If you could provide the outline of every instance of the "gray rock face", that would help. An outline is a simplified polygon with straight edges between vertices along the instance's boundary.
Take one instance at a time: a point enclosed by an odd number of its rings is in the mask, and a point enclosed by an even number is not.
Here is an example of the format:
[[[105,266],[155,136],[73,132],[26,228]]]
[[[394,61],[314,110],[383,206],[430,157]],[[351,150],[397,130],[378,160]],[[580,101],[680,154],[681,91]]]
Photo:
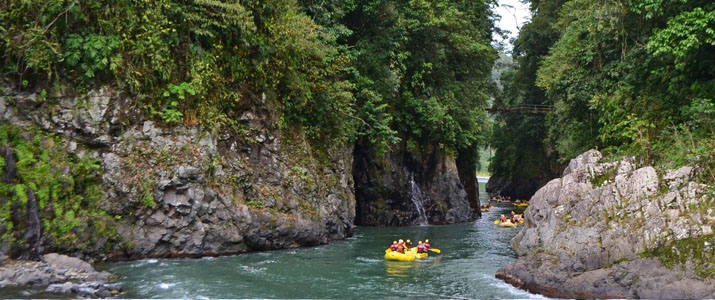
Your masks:
[[[572,160],[561,178],[550,181],[533,196],[525,213],[525,225],[510,243],[519,257],[517,261],[499,270],[497,276],[517,286],[553,297],[576,298],[712,298],[715,294],[715,279],[707,275],[714,267],[712,244],[713,199],[705,193],[706,187],[691,180],[693,170],[689,167],[669,171],[660,179],[655,169],[649,166],[638,169],[630,158],[615,162],[602,163],[599,151],[591,150]],[[662,255],[663,251],[677,253],[674,257]],[[663,262],[673,266],[667,268]]]
[[[354,177],[356,184],[356,196],[357,202],[356,223],[361,225],[376,226],[396,226],[434,224],[447,224],[471,221],[473,216],[466,193],[458,176],[457,168],[453,159],[448,159],[444,153],[437,149],[423,161],[419,161],[404,151],[394,150],[384,158],[380,158],[368,148],[357,146],[354,152]]]
[[[319,244],[352,235],[355,206],[353,188],[351,152],[341,146],[325,147],[325,153],[315,155],[305,138],[298,136],[284,142],[269,112],[259,107],[251,108],[241,114],[240,121],[245,130],[238,132],[216,132],[212,128],[167,126],[145,119],[141,111],[131,111],[128,100],[109,87],[104,87],[79,96],[67,96],[61,91],[51,97],[52,101],[39,101],[36,94],[19,93],[7,88],[0,97],[0,121],[24,128],[35,126],[54,134],[72,155],[98,159],[101,163],[104,194],[99,206],[110,216],[104,219],[110,228],[116,228],[121,240],[112,253],[98,253],[86,248],[76,256],[104,257],[120,259],[150,257],[187,257],[241,253],[249,251],[287,248]],[[104,247],[101,239],[95,249]]]

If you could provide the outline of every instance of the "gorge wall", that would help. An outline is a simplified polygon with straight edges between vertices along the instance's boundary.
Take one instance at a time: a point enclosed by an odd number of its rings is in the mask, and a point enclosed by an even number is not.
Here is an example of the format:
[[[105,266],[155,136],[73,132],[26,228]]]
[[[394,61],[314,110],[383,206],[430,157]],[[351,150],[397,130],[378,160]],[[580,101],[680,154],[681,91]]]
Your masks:
[[[77,207],[68,207],[56,217],[59,201],[52,196],[53,187],[48,187],[39,201],[13,201],[16,194],[8,190],[0,196],[1,206],[10,208],[6,217],[16,222],[4,222],[0,234],[4,234],[0,251],[13,257],[33,258],[53,250],[82,257],[120,259],[150,257],[177,257],[227,254],[313,245],[351,236],[355,214],[351,154],[347,147],[335,146],[316,151],[299,133],[281,134],[270,112],[258,106],[241,113],[241,131],[221,132],[199,126],[162,126],[144,117],[130,101],[110,87],[104,87],[76,96],[60,89],[47,96],[37,93],[19,92],[7,87],[0,96],[0,119],[5,136],[10,131],[20,132],[14,137],[24,143],[35,142],[40,148],[55,149],[49,154],[34,154],[38,164],[46,161],[51,175],[69,178],[78,164],[54,163],[53,153],[66,153],[65,160],[89,159],[90,178],[100,189],[97,205],[77,201]],[[14,169],[16,164],[21,167],[28,161],[9,142],[2,145],[4,157],[3,182],[10,187],[27,187],[27,198],[34,198],[35,179]],[[57,229],[61,234],[50,235],[53,222],[70,226]],[[73,188],[79,198],[89,196],[89,189]],[[57,242],[70,237],[79,243],[75,247]],[[31,221],[26,215],[39,215],[39,220]],[[62,182],[77,182],[76,177]]]
[[[552,180],[532,197],[525,213],[525,226],[510,242],[518,257],[515,262],[499,270],[495,275],[516,286],[551,297],[568,298],[711,298],[715,295],[714,250],[715,202],[711,188],[696,181],[698,171],[690,167],[658,172],[651,166],[638,167],[631,158],[613,162],[603,162],[599,151],[591,150],[572,160],[560,178]]]
[[[357,145],[354,151],[353,171],[356,189],[356,224],[372,226],[396,226],[456,223],[470,221],[474,216],[467,200],[467,194],[460,180],[454,159],[449,157],[437,147],[433,147],[419,158],[402,147],[385,154],[377,154],[369,147]]]
[[[4,235],[0,252],[16,258],[36,259],[45,253],[58,252],[89,259],[133,259],[149,257],[191,257],[229,254],[314,245],[351,236],[354,225],[393,226],[466,222],[474,217],[454,159],[435,146],[418,158],[402,147],[379,156],[364,147],[356,146],[351,154],[348,146],[329,146],[315,150],[300,133],[280,130],[269,110],[259,104],[240,113],[241,130],[221,131],[200,126],[168,126],[149,119],[124,96],[110,86],[79,94],[65,89],[54,89],[52,94],[44,96],[37,92],[20,92],[6,87],[0,97],[0,124],[2,128],[3,183],[0,204],[7,208],[0,234]],[[40,175],[30,174],[41,165],[47,169]],[[43,187],[39,181],[46,177],[53,183]],[[70,191],[58,197],[56,189]],[[60,203],[60,197],[70,198],[68,203]],[[28,144],[34,144],[32,151],[25,149]],[[96,202],[85,200],[95,196]]]

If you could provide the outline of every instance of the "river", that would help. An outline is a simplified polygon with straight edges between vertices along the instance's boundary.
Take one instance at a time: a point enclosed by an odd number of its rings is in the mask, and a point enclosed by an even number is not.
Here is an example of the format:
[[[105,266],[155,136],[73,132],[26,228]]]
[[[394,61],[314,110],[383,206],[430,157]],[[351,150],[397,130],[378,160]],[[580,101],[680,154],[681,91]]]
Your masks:
[[[154,259],[115,263],[99,266],[103,270],[119,275],[122,288],[121,298],[307,298],[313,299],[328,298],[503,298],[536,298],[540,297],[515,288],[493,277],[497,269],[514,260],[515,256],[509,245],[510,239],[517,233],[517,229],[495,227],[492,221],[502,213],[509,213],[513,207],[497,206],[475,222],[454,225],[389,228],[357,227],[353,237],[326,245],[306,248],[252,253],[226,257],[194,259]],[[414,262],[395,262],[383,260],[384,249],[398,238],[411,239],[415,242],[428,238],[433,247],[441,250],[443,254],[431,254],[427,260]],[[479,182],[482,192],[484,182]]]

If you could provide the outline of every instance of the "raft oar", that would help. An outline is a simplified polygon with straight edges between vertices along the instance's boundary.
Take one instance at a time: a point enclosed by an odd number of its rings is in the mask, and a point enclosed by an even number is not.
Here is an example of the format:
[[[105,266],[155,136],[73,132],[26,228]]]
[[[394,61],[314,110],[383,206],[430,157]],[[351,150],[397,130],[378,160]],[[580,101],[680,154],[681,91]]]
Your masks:
[[[437,253],[441,253],[441,250],[440,249],[432,248],[427,249],[429,250]]]
[[[494,224],[498,224],[500,221],[501,220],[496,220],[495,219]]]

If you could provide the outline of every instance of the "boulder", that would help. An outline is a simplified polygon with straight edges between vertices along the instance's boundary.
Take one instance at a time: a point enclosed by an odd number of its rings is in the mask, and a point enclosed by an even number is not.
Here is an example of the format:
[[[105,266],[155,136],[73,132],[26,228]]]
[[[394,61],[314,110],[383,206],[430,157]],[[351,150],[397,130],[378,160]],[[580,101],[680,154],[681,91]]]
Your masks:
[[[705,192],[707,188],[691,180],[692,168],[686,167],[669,171],[661,178],[652,166],[637,168],[630,157],[617,162],[601,162],[602,156],[597,150],[590,150],[570,162],[562,177],[551,181],[536,192],[524,214],[526,221],[520,232],[512,239],[511,244],[518,257],[516,261],[500,269],[496,276],[518,287],[551,297],[568,298],[712,298],[715,293],[715,279],[708,275],[708,271],[715,267],[712,244],[712,222],[703,231],[702,220],[713,219],[713,202]],[[683,206],[682,203],[697,203]]]
[[[42,261],[56,268],[63,269],[70,269],[90,273],[96,272],[92,266],[88,263],[77,258],[71,257],[65,255],[54,253],[42,255]]]

